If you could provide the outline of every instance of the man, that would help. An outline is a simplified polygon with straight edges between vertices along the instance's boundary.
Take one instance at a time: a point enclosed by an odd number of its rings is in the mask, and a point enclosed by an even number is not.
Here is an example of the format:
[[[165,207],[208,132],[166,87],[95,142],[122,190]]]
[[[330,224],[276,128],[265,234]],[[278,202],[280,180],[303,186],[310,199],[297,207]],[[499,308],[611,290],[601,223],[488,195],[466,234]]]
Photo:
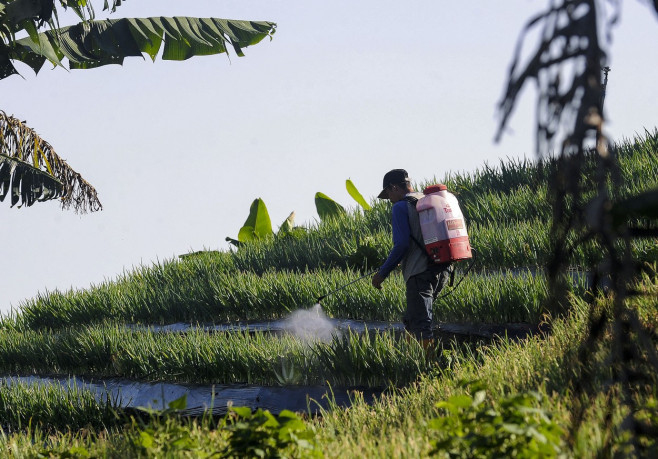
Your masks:
[[[392,225],[393,247],[387,259],[372,279],[372,285],[378,289],[394,268],[401,263],[403,277],[406,283],[406,298],[407,306],[403,319],[407,331],[414,336],[427,348],[433,339],[432,320],[432,305],[438,294],[448,281],[453,267],[448,263],[439,265],[432,262],[425,250],[417,211],[415,205],[418,198],[422,197],[422,193],[415,193],[404,169],[394,169],[385,174],[383,181],[383,189],[378,198],[387,199],[393,203],[392,212]]]

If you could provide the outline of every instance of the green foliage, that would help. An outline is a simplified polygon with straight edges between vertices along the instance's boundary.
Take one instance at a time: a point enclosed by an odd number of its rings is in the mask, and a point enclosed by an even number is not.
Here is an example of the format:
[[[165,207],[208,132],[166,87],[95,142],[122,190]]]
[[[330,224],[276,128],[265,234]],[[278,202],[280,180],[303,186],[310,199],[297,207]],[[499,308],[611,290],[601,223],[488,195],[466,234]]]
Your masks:
[[[69,329],[62,329],[56,335],[45,332],[3,332],[0,336],[0,373],[61,374],[82,374],[95,377],[104,377],[214,383],[220,384],[241,383],[272,385],[285,384],[321,384],[374,386],[403,385],[412,382],[427,368],[423,353],[418,346],[397,338],[394,332],[382,332],[363,335],[352,333],[336,336],[328,343],[311,341],[287,334],[278,336],[267,332],[241,332],[209,333],[201,328],[183,333],[165,333],[152,330],[132,330],[117,326],[100,325]]]
[[[210,254],[199,254],[180,261],[141,268],[113,282],[104,283],[84,291],[52,292],[23,303],[20,314],[0,320],[0,327],[22,331],[68,327],[72,322],[79,325],[102,322],[106,320],[150,324],[249,321],[278,319],[301,307],[313,304],[319,295],[346,284],[364,272],[351,269],[334,269],[300,272],[281,270],[270,270],[262,274],[240,271],[232,267],[225,258]],[[544,274],[525,270],[512,271],[483,271],[479,274],[470,274],[455,292],[435,302],[434,315],[438,321],[493,322],[538,322],[543,311],[542,305],[547,293]],[[355,283],[322,301],[325,312],[333,317],[373,320],[398,321],[404,309],[404,280],[395,272],[387,281],[382,291],[375,290],[366,282]],[[583,284],[574,287],[574,292],[583,293]],[[371,263],[372,259],[358,259],[354,261]]]
[[[479,347],[468,353],[468,348],[450,350],[451,371],[436,371],[423,377],[416,383],[401,389],[391,389],[374,401],[366,400],[356,391],[349,409],[333,406],[319,417],[305,421],[316,431],[316,442],[327,457],[427,457],[431,448],[428,439],[443,440],[445,432],[431,428],[424,420],[437,418],[436,400],[447,400],[463,391],[458,381],[479,379],[487,382],[487,400],[481,404],[500,413],[500,401],[514,398],[506,396],[534,388],[552,395],[537,402],[531,394],[531,406],[551,415],[550,422],[562,426],[569,422],[568,407],[573,403],[570,382],[578,381],[584,368],[573,364],[579,344],[587,338],[586,332],[587,312],[592,305],[577,300],[571,316],[553,321],[550,335],[519,341],[502,342],[495,346]],[[90,457],[137,457],[140,453],[132,442],[136,428],[130,425],[93,434],[72,433],[68,430],[47,434],[35,429],[13,434],[6,431],[0,437],[0,450],[10,452],[16,457],[69,457],[88,452]],[[606,412],[600,400],[592,405],[578,434],[578,441],[572,450],[561,451],[563,457],[590,457],[602,450],[604,431],[610,422],[608,415],[618,422],[630,414],[619,410]],[[179,421],[189,427],[191,437],[202,443],[202,450],[187,455],[201,457],[225,451],[227,443],[226,432],[213,422],[206,423],[205,418],[198,422]],[[655,276],[647,276],[634,288],[649,294],[632,297],[637,304],[642,320],[655,327],[658,322],[656,303],[658,288]],[[650,395],[643,401],[645,408],[633,415],[649,429],[655,428],[657,422],[655,396]],[[599,375],[601,384],[607,385],[610,368],[601,360],[589,369]],[[75,398],[44,401],[28,395],[35,405],[77,404]],[[618,452],[623,455],[624,438],[613,437],[614,449],[603,451],[612,455]],[[0,416],[5,420],[17,404],[12,400]],[[619,406],[620,394],[613,391],[609,395],[614,406]],[[480,388],[472,388],[470,396],[471,402]],[[175,457],[186,456],[183,451],[170,454]],[[531,422],[539,423],[541,417],[531,417]],[[469,451],[461,450],[462,456],[469,457]],[[654,390],[653,385],[645,385],[649,392]],[[70,425],[75,430],[79,424],[73,421]],[[468,407],[464,412],[479,412]],[[206,348],[201,348],[199,353],[206,354]],[[215,342],[210,349],[215,349],[219,344]],[[17,426],[5,422],[3,426]],[[3,342],[0,348],[10,346]]]
[[[316,209],[321,220],[328,220],[346,214],[345,209],[339,204],[326,195],[318,191],[315,196],[315,201]]]
[[[273,235],[271,221],[267,209],[263,200],[258,198],[251,203],[249,216],[240,230],[238,236],[238,241],[243,242],[247,242],[255,240],[264,239]]]
[[[11,61],[22,61],[38,73],[46,61],[61,66],[64,59],[68,59],[70,69],[88,69],[110,64],[122,64],[125,57],[134,56],[141,57],[144,52],[154,61],[164,43],[161,59],[181,61],[191,57],[226,53],[228,48],[233,48],[237,55],[242,56],[242,48],[255,44],[274,33],[276,25],[268,22],[239,21],[214,18],[167,17],[127,18],[84,21],[78,24],[37,33],[31,21],[21,24],[29,33],[28,37],[10,41],[8,46],[0,52],[0,79],[18,73]]]
[[[117,408],[108,397],[103,400],[97,400],[93,393],[72,383],[69,388],[45,384],[29,384],[10,378],[0,382],[0,417],[3,429],[18,430],[31,426],[51,430],[67,427],[75,430],[87,427],[102,428],[117,425],[120,421],[117,412]]]
[[[324,220],[302,231],[280,232],[276,237],[252,241],[236,251],[217,253],[201,252],[182,260],[168,261],[130,271],[117,278],[83,291],[45,294],[23,304],[14,317],[3,319],[0,334],[0,361],[6,373],[65,373],[217,383],[238,381],[273,384],[307,384],[312,383],[388,385],[387,397],[373,406],[357,402],[349,415],[337,410],[322,417],[333,433],[346,436],[353,456],[384,455],[392,443],[382,440],[382,435],[401,436],[404,446],[392,455],[421,456],[428,454],[427,429],[416,420],[437,415],[432,400],[453,397],[453,377],[486,378],[494,403],[482,403],[468,412],[475,413],[485,405],[502,416],[513,418],[516,408],[500,408],[505,394],[549,383],[548,391],[567,389],[577,369],[565,355],[582,339],[578,326],[553,321],[551,335],[516,342],[503,340],[491,346],[465,346],[445,351],[439,361],[429,361],[418,343],[401,341],[392,333],[346,334],[327,343],[309,344],[288,336],[274,336],[263,333],[207,333],[201,329],[182,334],[124,328],[124,322],[167,323],[182,321],[187,323],[262,320],[284,317],[291,311],[313,303],[317,295],[348,283],[390,248],[390,207],[377,201],[370,212],[356,211]],[[479,252],[477,275],[468,277],[456,292],[435,302],[434,315],[438,321],[485,322],[539,322],[547,290],[543,269],[549,244],[544,206],[545,185],[532,185],[532,180],[510,167],[505,174],[516,177],[516,184],[506,191],[486,188],[498,179],[483,176],[470,190],[473,200],[465,200],[474,221],[468,223],[472,242]],[[395,273],[380,292],[365,283],[356,283],[323,301],[323,308],[332,317],[398,321],[404,307],[404,281]],[[648,190],[658,176],[655,149],[657,134],[620,150],[620,162],[630,183],[615,197]],[[658,256],[655,240],[632,244],[633,254],[651,261]],[[595,244],[581,245],[575,257],[584,263],[596,259],[600,251]],[[648,302],[642,317],[656,324],[655,301]],[[532,270],[492,271],[493,266],[535,266]],[[583,432],[581,452],[600,440]],[[388,398],[395,385],[408,385],[399,398]],[[416,385],[433,368],[435,381]],[[80,326],[110,319],[114,325]],[[653,411],[642,414],[648,423],[655,423]],[[338,440],[328,444],[332,455],[340,455],[339,449],[333,450]],[[582,284],[573,288],[575,296],[583,297]],[[351,448],[364,442],[372,445],[362,450]],[[591,428],[595,432],[602,420],[595,418]],[[328,420],[334,415],[341,421],[333,424]],[[28,413],[33,408],[22,408],[19,413]]]
[[[167,408],[163,410],[157,410],[141,408],[143,412],[148,413],[150,420],[148,424],[137,427],[133,418],[133,429],[129,435],[133,446],[141,455],[158,457],[165,456],[193,455],[200,458],[210,456],[204,451],[200,435],[195,435],[195,430],[189,421],[184,423],[177,415],[177,411],[187,408],[187,398],[186,395],[169,403]]]
[[[387,247],[379,241],[371,237],[366,237],[362,238],[357,238],[357,245],[356,250],[347,256],[347,264],[351,267],[365,271],[372,269],[380,265],[382,261],[386,258],[387,252]]]
[[[290,214],[279,227],[279,233],[282,235],[289,232],[293,231],[294,225],[295,216],[295,212],[294,211],[290,213]]]
[[[364,210],[371,210],[371,207],[364,198],[350,179],[346,179],[346,188],[351,197],[360,205],[361,205]]]
[[[532,392],[518,394],[491,401],[487,401],[486,386],[478,383],[469,384],[470,394],[455,395],[444,401],[438,402],[436,406],[442,414],[428,422],[429,427],[436,432],[438,439],[432,440],[433,449],[431,453],[449,457],[489,458],[494,457],[515,457],[519,458],[556,457],[562,452],[561,443],[562,428],[550,418],[547,412],[539,406],[543,400],[540,394]]]
[[[337,337],[327,343],[319,343],[312,349],[320,363],[328,375],[341,375],[345,383],[352,385],[380,386],[386,383],[386,385],[399,386],[402,381],[412,382],[416,377],[429,369],[430,365],[425,358],[425,352],[417,340],[397,339],[390,333],[371,333],[366,332],[362,335],[350,332]],[[413,378],[408,377],[415,374]]]
[[[56,66],[63,66],[63,61],[68,60],[70,69],[88,69],[110,64],[122,64],[127,56],[143,57],[144,52],[154,61],[162,46],[162,59],[180,61],[191,57],[227,53],[231,47],[238,56],[243,56],[242,49],[273,35],[276,27],[275,23],[205,18],[177,17],[130,18],[95,20],[92,0],[60,0],[58,5],[54,0],[4,0],[0,6],[0,80],[18,73],[14,62],[21,61],[38,73],[47,61]],[[35,202],[60,198],[64,209],[74,206],[75,211],[102,210],[94,188],[57,156],[49,145],[38,138],[34,140],[27,138],[25,129],[15,130],[19,135],[6,130],[7,118],[3,113],[0,120],[0,140],[0,202],[11,188],[12,206],[18,204],[30,206]],[[73,25],[59,28],[58,7],[64,9],[71,8],[83,22]],[[104,9],[114,12],[123,0],[104,0]],[[49,30],[38,32],[45,23],[49,26]],[[33,158],[33,162],[27,161],[29,153]]]
[[[315,441],[315,433],[311,427],[307,425],[293,412],[284,409],[278,416],[271,415],[270,411],[259,409],[254,412],[248,407],[232,407],[225,429],[229,432],[228,445],[222,453],[222,457],[250,457],[269,458],[292,457],[323,457]]]

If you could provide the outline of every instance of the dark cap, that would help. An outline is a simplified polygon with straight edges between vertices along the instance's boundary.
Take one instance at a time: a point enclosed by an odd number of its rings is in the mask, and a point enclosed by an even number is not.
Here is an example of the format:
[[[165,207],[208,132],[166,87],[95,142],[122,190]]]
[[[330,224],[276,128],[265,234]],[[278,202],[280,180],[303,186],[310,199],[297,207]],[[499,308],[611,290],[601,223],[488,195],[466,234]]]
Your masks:
[[[406,170],[402,169],[393,169],[385,174],[383,181],[383,188],[378,197],[380,199],[388,199],[388,193],[387,188],[392,185],[398,185],[409,181],[408,175]]]

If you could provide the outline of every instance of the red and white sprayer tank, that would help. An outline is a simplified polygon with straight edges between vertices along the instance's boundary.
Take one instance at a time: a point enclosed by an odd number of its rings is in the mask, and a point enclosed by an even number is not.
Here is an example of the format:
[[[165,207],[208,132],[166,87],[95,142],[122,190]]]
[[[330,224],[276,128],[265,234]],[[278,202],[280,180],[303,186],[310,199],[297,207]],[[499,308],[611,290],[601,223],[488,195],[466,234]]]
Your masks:
[[[446,186],[442,184],[429,186],[423,190],[424,196],[419,199],[416,206],[419,216],[422,233],[426,250],[435,263],[443,263],[457,261],[472,258],[471,248],[464,219],[456,197],[448,191]]]

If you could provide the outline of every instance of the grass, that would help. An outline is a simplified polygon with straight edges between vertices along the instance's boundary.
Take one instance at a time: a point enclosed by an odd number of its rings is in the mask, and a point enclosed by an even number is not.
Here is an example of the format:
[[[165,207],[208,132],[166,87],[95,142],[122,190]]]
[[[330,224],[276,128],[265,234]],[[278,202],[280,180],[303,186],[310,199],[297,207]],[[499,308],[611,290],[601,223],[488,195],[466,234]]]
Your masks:
[[[501,160],[497,166],[487,164],[471,173],[450,173],[441,179],[434,178],[430,181],[422,183],[419,188],[434,183],[445,183],[452,192],[458,195],[463,206],[468,207],[469,203],[478,201],[481,197],[491,193],[500,196],[513,197],[521,190],[539,191],[539,200],[546,200],[541,188],[546,187],[551,172],[555,167],[555,161],[550,158],[538,162],[526,158]],[[658,159],[655,154],[658,149],[658,128],[651,131],[645,130],[644,135],[639,135],[632,139],[627,139],[610,146],[610,151],[616,155],[619,165],[623,182],[622,188],[613,190],[614,194],[623,197],[658,185]],[[585,167],[584,177],[592,177],[596,168],[594,158],[590,156],[591,160]]]
[[[307,420],[308,428],[315,432],[315,438],[325,457],[426,457],[431,449],[431,441],[438,438],[440,433],[432,429],[432,419],[450,414],[436,407],[437,403],[468,392],[462,381],[480,380],[486,384],[486,403],[494,407],[506,397],[533,389],[544,395],[537,406],[565,433],[569,427],[573,385],[580,379],[584,370],[577,362],[577,348],[585,338],[588,303],[575,299],[569,317],[554,320],[551,336],[543,338],[536,337],[518,342],[504,341],[498,345],[465,350],[455,350],[448,353],[450,365],[425,374],[420,380],[406,387],[385,394],[373,403],[367,403],[356,394],[349,409],[336,408],[325,411],[320,418]],[[78,434],[67,431],[47,437],[39,430],[39,423],[34,422],[28,436],[24,433],[0,435],[0,448],[22,456],[33,456],[38,452],[63,453],[74,449],[87,451],[91,456],[118,457],[128,451],[135,451],[135,440],[145,431],[158,444],[168,441],[171,449],[176,438],[194,437],[195,456],[221,450],[226,444],[226,431],[204,419],[192,422],[173,418],[158,418],[145,425],[133,423],[101,433]],[[564,444],[559,445],[564,455],[575,457],[590,457],[603,446],[606,435],[603,405],[606,395],[593,398],[586,413],[585,421],[576,433],[575,448],[569,451]],[[634,297],[633,303],[640,316],[655,330],[658,323],[655,312],[658,284],[655,279],[646,279],[635,288],[646,295]],[[609,369],[600,359],[592,365],[599,391],[605,387]],[[649,414],[652,401],[657,399],[654,386],[646,386],[635,395],[646,401]],[[620,420],[626,415],[619,402],[620,395],[613,391],[608,396],[617,408],[612,412],[613,420]],[[612,456],[627,451],[623,438],[616,436],[612,449],[607,451]],[[610,307],[610,300],[600,297],[597,307]],[[457,450],[458,454],[468,454],[468,450]],[[26,438],[40,439],[33,443]]]
[[[329,383],[333,385],[355,385],[379,387],[408,384],[429,368],[424,352],[416,341],[401,339],[391,332],[368,333],[364,335],[348,332],[326,343],[308,341],[291,335],[275,336],[268,333],[208,333],[203,330],[196,330],[185,333],[164,333],[147,330],[130,330],[119,326],[100,325],[61,330],[56,334],[45,332],[1,332],[0,337],[0,372],[7,374],[35,375],[68,374],[84,375],[88,377],[120,378],[213,383],[217,384],[244,383],[268,385],[293,384],[309,385]]]
[[[190,322],[219,322],[278,318],[292,310],[312,304],[321,294],[380,264],[391,247],[389,205],[378,201],[369,212],[360,211],[314,225],[307,230],[249,244],[235,251],[210,253],[138,267],[110,281],[80,291],[46,292],[22,303],[12,318],[2,320],[4,325],[26,328],[61,327],[76,323],[89,323],[107,320],[153,323]],[[466,215],[471,242],[478,252],[477,270],[545,266],[550,252],[548,204],[546,200],[546,176],[549,165],[541,167],[529,160],[510,160],[497,167],[486,167],[471,174],[452,174],[444,180],[459,195]],[[621,196],[658,186],[658,158],[655,152],[658,136],[658,131],[616,146],[626,186],[614,191]],[[399,284],[382,298],[369,291],[365,280],[352,295],[341,297],[352,307],[341,307],[328,302],[331,315],[362,319],[398,320],[402,302]],[[518,304],[497,305],[500,315],[463,301],[461,309],[474,314],[454,314],[460,309],[451,305],[436,312],[440,320],[496,321],[501,320],[535,321],[540,314],[535,307],[523,315]],[[599,247],[592,243],[577,245],[572,262],[580,267],[596,265],[601,256]],[[650,262],[658,258],[658,242],[646,239],[632,244],[633,255],[639,260]]]
[[[55,431],[64,429],[68,426],[73,429],[89,427],[99,430],[116,424],[118,419],[116,408],[109,399],[97,400],[93,394],[81,387],[72,386],[68,389],[44,384],[29,384],[13,379],[0,381],[0,415],[2,431],[20,431],[32,425],[40,425],[49,430]]]
[[[569,408],[574,402],[569,394],[581,376],[582,367],[578,365],[576,349],[585,338],[586,313],[590,305],[576,300],[571,317],[553,321],[552,335],[544,339],[535,338],[517,343],[505,341],[498,346],[481,348],[474,356],[458,356],[449,371],[443,371],[397,393],[384,397],[372,406],[358,400],[349,410],[335,410],[326,412],[319,423],[323,436],[321,440],[328,457],[422,457],[427,455],[432,434],[425,421],[440,414],[435,406],[436,402],[465,392],[460,381],[480,380],[486,383],[489,395],[495,398],[532,389],[544,393],[546,398],[544,406],[565,430],[569,424]],[[574,457],[589,457],[602,446],[605,422],[601,405],[605,399],[598,397],[587,414],[586,422],[577,434],[576,450],[572,452]],[[655,311],[658,286],[655,281],[646,283],[644,289],[650,294],[635,303],[645,313]],[[592,370],[599,376],[598,390],[605,387],[608,368],[599,359]],[[647,392],[639,391],[637,395],[649,401],[656,396],[651,387]],[[618,421],[625,413],[619,408],[613,415]],[[613,392],[611,396],[617,400],[621,396]],[[608,300],[601,301],[609,306]]]
[[[25,331],[33,329],[57,329],[75,324],[88,324],[106,321],[158,324],[179,322],[194,323],[222,323],[240,321],[262,321],[281,318],[298,309],[309,307],[322,295],[335,290],[361,276],[361,272],[335,269],[302,273],[283,271],[269,271],[261,275],[249,272],[228,272],[215,269],[214,255],[204,256],[145,268],[124,278],[82,291],[44,295],[24,305],[21,313],[4,320],[1,327]],[[538,322],[542,313],[542,303],[546,295],[546,284],[542,275],[531,276],[528,272],[496,272],[482,271],[476,275],[469,275],[455,291],[434,303],[436,320],[447,322]],[[400,321],[404,305],[404,283],[398,272],[385,282],[383,291],[374,290],[367,279],[356,282],[322,300],[323,309],[329,316],[362,320]],[[461,271],[457,272],[456,279],[460,279]],[[447,288],[444,295],[453,289]]]

